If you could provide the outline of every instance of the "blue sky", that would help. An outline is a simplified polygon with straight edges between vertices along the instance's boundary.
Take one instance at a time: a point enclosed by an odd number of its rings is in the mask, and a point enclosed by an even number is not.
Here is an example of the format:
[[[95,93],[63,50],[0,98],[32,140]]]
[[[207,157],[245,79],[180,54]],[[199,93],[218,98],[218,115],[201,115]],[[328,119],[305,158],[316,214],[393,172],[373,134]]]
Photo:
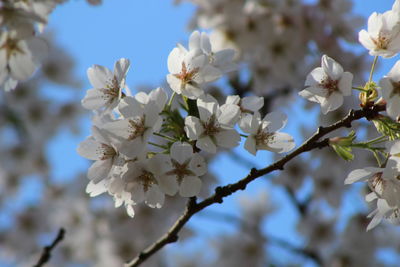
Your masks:
[[[143,1],[115,0],[104,0],[103,6],[93,7],[81,1],[71,1],[61,6],[51,15],[48,30],[54,30],[57,42],[75,57],[77,65],[76,74],[83,81],[84,89],[79,92],[79,101],[90,87],[86,77],[86,69],[95,63],[112,68],[115,61],[123,56],[131,60],[131,68],[129,72],[127,82],[131,89],[144,85],[150,85],[155,88],[161,85],[167,72],[167,57],[172,48],[179,42],[186,43],[190,33],[187,28],[187,24],[193,13],[194,8],[191,4],[185,3],[178,6],[173,6],[172,1],[148,0]],[[76,146],[90,131],[89,114],[81,121],[82,135],[76,136],[66,132],[59,135],[52,143],[49,149],[54,167],[53,176],[60,181],[70,178],[79,171],[85,171],[88,166],[88,162],[77,155],[75,151]],[[246,174],[247,169],[233,164],[226,156],[222,156],[212,167],[221,177],[224,184],[234,178],[240,178]],[[391,8],[393,1],[389,0],[354,0],[356,13],[367,16],[374,11],[382,12]],[[279,229],[277,233],[294,242],[298,242],[293,234],[293,225],[281,224],[281,219],[292,220],[297,216],[288,206],[276,221],[269,224],[270,229]],[[195,229],[199,229],[207,235],[233,230],[224,224],[214,223],[198,218],[191,224]],[[234,208],[237,197],[230,197],[221,205],[211,207],[212,210],[222,210],[234,213],[239,212]],[[247,192],[256,192],[259,186],[270,186],[263,181],[251,185]],[[384,74],[389,70],[395,59],[384,64],[378,74]],[[284,203],[283,194],[278,192],[275,201]],[[269,158],[267,154],[263,154],[260,158],[264,161]],[[225,166],[229,163],[229,173]],[[70,167],[65,169],[66,164]]]

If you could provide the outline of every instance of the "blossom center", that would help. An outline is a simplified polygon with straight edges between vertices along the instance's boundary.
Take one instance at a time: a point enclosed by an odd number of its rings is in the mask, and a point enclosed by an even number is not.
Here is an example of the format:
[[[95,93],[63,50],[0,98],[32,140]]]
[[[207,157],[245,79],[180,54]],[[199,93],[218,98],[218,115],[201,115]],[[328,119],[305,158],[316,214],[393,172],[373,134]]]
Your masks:
[[[177,178],[178,183],[181,184],[182,181],[185,176],[194,176],[194,174],[190,169],[189,171],[188,167],[190,160],[186,160],[184,163],[180,164],[180,163],[173,159],[171,159],[172,165],[173,165],[173,169],[165,174],[170,175],[175,175]]]
[[[147,129],[144,124],[145,120],[144,116],[141,117],[129,120],[129,122],[130,126],[128,132],[129,130],[129,135],[128,140],[132,140],[138,137],[143,136],[145,132]]]
[[[8,59],[10,58],[12,54],[20,53],[22,54],[26,53],[19,47],[18,42],[18,40],[17,39],[7,38],[7,39],[4,43],[0,48],[0,49],[4,49],[6,50],[7,58]]]
[[[378,38],[371,38],[372,42],[373,42],[377,49],[378,50],[384,50],[388,48],[388,45],[390,40],[387,35],[383,31],[379,32]]]
[[[382,178],[382,172],[378,172],[380,173],[376,173],[368,182],[368,184],[371,190],[380,196],[382,195],[385,184],[385,180],[383,179]]]
[[[195,68],[192,70],[188,70],[187,66],[186,66],[185,62],[182,62],[182,68],[180,73],[178,74],[174,74],[175,77],[181,80],[183,84],[186,84],[191,83],[199,70],[199,68]]]
[[[142,184],[143,188],[143,189],[146,193],[152,185],[157,184],[157,182],[154,176],[151,172],[144,170],[142,170],[142,174],[137,177],[137,180]]]
[[[334,80],[328,77],[327,78],[323,80],[320,84],[320,86],[327,90],[328,94],[328,96],[337,91],[339,91],[338,85],[339,81],[338,80]]]
[[[221,131],[220,126],[217,120],[216,119],[215,115],[213,114],[209,119],[207,122],[201,124],[203,125],[204,131],[202,135],[205,136],[213,136],[219,132]]]
[[[256,146],[265,145],[266,145],[274,139],[273,133],[271,133],[267,131],[264,130],[260,127],[257,132],[255,136]]]
[[[105,160],[113,157],[117,154],[114,148],[106,144],[101,143],[100,151],[97,152],[100,154],[100,160]]]
[[[107,82],[104,93],[109,96],[113,98],[118,97],[119,95],[120,90],[120,86],[118,81],[116,77],[114,76],[111,80]]]

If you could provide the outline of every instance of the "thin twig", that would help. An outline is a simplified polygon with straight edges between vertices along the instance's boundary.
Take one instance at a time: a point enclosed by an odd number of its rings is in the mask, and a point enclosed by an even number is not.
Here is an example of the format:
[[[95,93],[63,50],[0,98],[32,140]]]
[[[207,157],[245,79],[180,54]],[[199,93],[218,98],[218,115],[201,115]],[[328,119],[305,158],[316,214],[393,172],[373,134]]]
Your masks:
[[[329,146],[329,139],[327,138],[319,142],[319,139],[331,132],[343,127],[351,128],[351,122],[364,118],[370,120],[377,116],[379,112],[385,110],[385,106],[372,106],[357,111],[351,110],[348,115],[341,120],[327,127],[319,127],[315,134],[294,151],[272,164],[264,168],[260,169],[252,168],[249,174],[244,178],[235,183],[217,187],[214,194],[200,202],[197,202],[195,197],[190,198],[184,212],[167,232],[158,240],[145,249],[136,257],[124,265],[127,267],[133,267],[138,266],[166,245],[178,241],[178,233],[194,214],[215,203],[222,203],[224,198],[240,190],[244,190],[249,183],[258,178],[277,170],[283,170],[286,163],[297,156],[305,152],[318,148],[320,149]]]
[[[38,261],[34,266],[35,267],[39,267],[43,266],[50,260],[52,251],[57,245],[60,242],[64,239],[65,232],[66,231],[62,228],[61,227],[56,237],[50,245],[44,247],[41,255]]]

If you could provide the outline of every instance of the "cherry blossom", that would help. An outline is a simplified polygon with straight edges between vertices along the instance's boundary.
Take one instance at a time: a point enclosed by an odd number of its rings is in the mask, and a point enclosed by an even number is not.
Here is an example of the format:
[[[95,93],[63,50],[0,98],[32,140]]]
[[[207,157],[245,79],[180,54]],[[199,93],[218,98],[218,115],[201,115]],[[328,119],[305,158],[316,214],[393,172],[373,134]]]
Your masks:
[[[229,104],[225,104],[220,107],[216,99],[209,95],[204,95],[196,100],[200,117],[189,116],[185,118],[185,131],[189,139],[196,140],[196,147],[210,153],[216,153],[218,146],[226,148],[231,148],[237,146],[240,139],[240,134],[232,128],[239,118],[240,111],[238,105]]]
[[[400,61],[397,61],[388,74],[380,80],[379,84],[381,88],[383,97],[386,101],[387,105],[386,106],[386,110],[389,116],[396,120],[400,113]]]
[[[87,74],[91,84],[94,88],[87,91],[85,96],[82,101],[82,106],[87,109],[91,110],[95,110],[103,108],[106,110],[114,109],[118,104],[122,96],[122,91],[125,86],[125,78],[128,71],[130,63],[128,59],[122,58],[115,63],[113,74],[108,68],[99,65],[95,65],[87,70]]]
[[[273,112],[268,114],[261,120],[260,115],[258,114],[252,116],[250,115],[243,118],[239,124],[241,129],[246,133],[250,134],[247,138],[244,145],[245,149],[255,156],[258,150],[268,150],[274,152],[280,153],[284,153],[289,151],[293,149],[295,145],[293,137],[285,133],[277,132],[285,126],[287,122],[287,118],[285,114],[278,112]]]
[[[306,88],[299,93],[299,95],[311,101],[319,103],[321,105],[322,113],[325,114],[338,108],[343,104],[343,96],[351,96],[353,75],[349,72],[344,72],[342,66],[331,58],[325,55],[321,58],[321,67],[315,68],[307,77],[305,84]]]
[[[193,153],[193,148],[190,144],[183,142],[176,142],[171,146],[170,151],[171,156],[166,158],[162,163],[163,163],[162,167],[163,179],[160,179],[160,186],[164,193],[171,195],[175,195],[178,190],[180,195],[183,197],[188,197],[197,196],[201,189],[202,181],[198,178],[207,172],[207,167],[204,158],[197,153]]]

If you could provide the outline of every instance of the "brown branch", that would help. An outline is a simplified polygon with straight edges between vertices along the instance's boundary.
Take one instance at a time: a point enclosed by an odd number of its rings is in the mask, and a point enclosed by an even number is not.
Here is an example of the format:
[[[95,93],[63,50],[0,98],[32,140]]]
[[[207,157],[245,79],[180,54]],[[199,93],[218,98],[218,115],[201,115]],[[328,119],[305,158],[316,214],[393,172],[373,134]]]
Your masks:
[[[286,163],[297,156],[305,152],[318,148],[320,149],[329,146],[329,139],[327,138],[321,141],[318,140],[327,134],[343,127],[351,128],[351,122],[364,118],[370,120],[377,116],[381,111],[385,110],[385,106],[372,106],[357,111],[351,110],[348,115],[341,120],[327,127],[319,127],[315,134],[313,135],[298,148],[281,159],[270,165],[261,169],[252,168],[249,174],[244,178],[234,183],[219,187],[216,188],[214,194],[200,202],[196,202],[196,198],[194,197],[189,200],[184,212],[166,234],[165,234],[157,241],[145,249],[136,257],[124,265],[127,267],[131,267],[138,266],[166,245],[177,241],[179,232],[192,216],[210,205],[217,203],[222,203],[224,198],[240,190],[244,190],[249,183],[258,178],[277,170],[283,170]]]
[[[62,228],[61,227],[56,237],[50,245],[44,247],[41,255],[38,261],[34,266],[35,267],[39,267],[43,266],[50,260],[52,251],[56,246],[56,245],[64,239],[65,232],[66,231]]]

